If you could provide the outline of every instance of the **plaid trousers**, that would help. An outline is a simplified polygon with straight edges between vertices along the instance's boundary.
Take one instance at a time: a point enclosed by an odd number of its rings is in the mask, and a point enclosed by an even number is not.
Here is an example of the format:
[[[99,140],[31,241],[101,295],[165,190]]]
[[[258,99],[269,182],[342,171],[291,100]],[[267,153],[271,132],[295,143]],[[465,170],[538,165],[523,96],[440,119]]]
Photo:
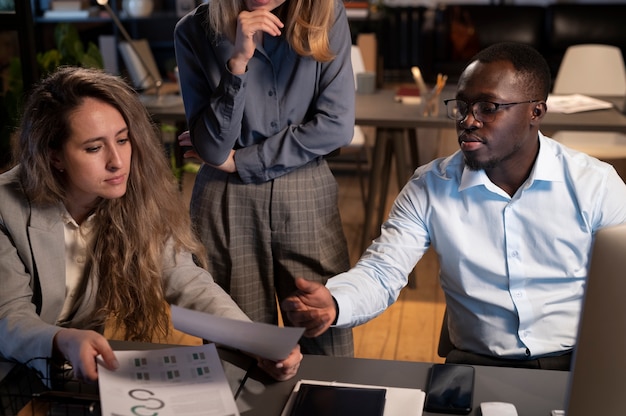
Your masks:
[[[294,277],[300,277],[325,283],[327,279],[349,268],[348,249],[338,209],[338,185],[325,160],[319,159],[281,177],[262,183],[245,184],[234,174],[226,173],[204,164],[197,175],[191,199],[191,215],[194,226],[207,251],[209,260],[208,269],[215,280],[253,321],[278,324],[279,302],[295,290]],[[319,337],[300,339],[302,353],[353,357],[352,329],[331,328]]]

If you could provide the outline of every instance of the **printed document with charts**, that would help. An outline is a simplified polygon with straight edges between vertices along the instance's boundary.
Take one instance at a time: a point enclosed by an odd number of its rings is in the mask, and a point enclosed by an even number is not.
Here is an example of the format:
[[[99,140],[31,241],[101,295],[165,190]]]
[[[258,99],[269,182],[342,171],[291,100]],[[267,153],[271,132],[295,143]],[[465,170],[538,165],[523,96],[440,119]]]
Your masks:
[[[99,364],[98,369],[99,386],[101,402],[101,414],[105,416],[128,415],[192,416],[199,415],[230,416],[240,415],[214,343],[200,346],[190,346],[138,351],[116,351],[116,356],[121,366],[116,371],[110,371]]]
[[[103,416],[125,415],[129,414],[166,416],[171,415],[182,416],[201,415],[224,416],[239,415],[231,389],[214,344],[209,344],[197,347],[182,346],[165,349],[134,351],[115,351],[120,367],[112,372],[98,364],[99,385]],[[171,305],[171,315],[174,328],[192,335],[256,355],[274,360],[281,360],[288,356],[304,332],[304,328],[284,327],[255,322],[238,321]]]
[[[368,385],[343,383],[329,381],[309,380],[300,380],[295,386],[280,416],[288,416],[292,415],[292,409],[299,391],[301,385],[316,385],[342,387],[349,387],[367,389],[385,389],[385,402],[382,416],[422,416],[425,397],[425,392],[419,389],[392,387]]]

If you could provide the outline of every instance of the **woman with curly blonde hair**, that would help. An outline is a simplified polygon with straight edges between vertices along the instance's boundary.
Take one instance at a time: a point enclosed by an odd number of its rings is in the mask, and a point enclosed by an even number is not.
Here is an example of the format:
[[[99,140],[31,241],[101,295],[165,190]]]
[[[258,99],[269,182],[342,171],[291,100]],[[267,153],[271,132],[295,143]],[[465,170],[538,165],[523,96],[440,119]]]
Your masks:
[[[2,289],[0,295],[0,356],[25,363],[33,357],[59,357],[70,361],[78,379],[93,380],[97,378],[95,358],[100,353],[108,365],[115,367],[115,357],[102,333],[106,321],[118,327],[126,340],[149,341],[167,335],[170,324],[167,303],[239,320],[249,319],[214,281],[207,271],[196,264],[206,265],[205,251],[192,232],[188,215],[184,215],[184,204],[159,140],[158,132],[134,91],[120,78],[92,69],[63,67],[36,86],[27,102],[14,149],[15,167],[0,176],[0,279]],[[267,365],[268,371],[278,379],[292,376],[299,363],[300,352],[296,350],[281,365]]]
[[[175,30],[175,48],[189,132],[179,138],[181,145],[194,147],[187,155],[195,155],[205,162],[196,178],[191,204],[192,220],[205,246],[209,248],[209,268],[216,280],[254,321],[277,323],[281,314],[277,306],[295,287],[295,278],[300,277],[321,282],[349,268],[348,252],[338,208],[337,184],[324,157],[350,142],[353,136],[355,91],[351,60],[351,37],[343,2],[339,0],[213,0],[200,6],[180,20]],[[353,356],[352,330],[332,327],[322,337],[300,340],[304,353]]]

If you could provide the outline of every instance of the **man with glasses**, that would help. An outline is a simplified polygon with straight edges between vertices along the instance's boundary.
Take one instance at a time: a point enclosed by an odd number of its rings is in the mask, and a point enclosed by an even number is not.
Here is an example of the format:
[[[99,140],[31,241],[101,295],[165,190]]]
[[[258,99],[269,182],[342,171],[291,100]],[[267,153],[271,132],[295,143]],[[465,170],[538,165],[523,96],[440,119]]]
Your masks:
[[[447,362],[568,370],[575,341],[594,234],[600,228],[626,222],[626,186],[611,165],[565,147],[543,135],[538,129],[546,111],[551,78],[547,62],[536,50],[523,44],[501,43],[487,48],[477,54],[463,71],[459,80],[455,99],[445,101],[448,116],[455,122],[460,150],[448,157],[437,159],[417,169],[397,198],[380,234],[350,271],[329,279],[326,286],[298,279],[299,291],[283,303],[291,321],[307,328],[305,335],[316,336],[332,324],[343,327],[357,326],[377,316],[396,300],[414,266],[431,245],[439,255],[440,280],[446,299],[448,328],[454,349],[446,358]]]

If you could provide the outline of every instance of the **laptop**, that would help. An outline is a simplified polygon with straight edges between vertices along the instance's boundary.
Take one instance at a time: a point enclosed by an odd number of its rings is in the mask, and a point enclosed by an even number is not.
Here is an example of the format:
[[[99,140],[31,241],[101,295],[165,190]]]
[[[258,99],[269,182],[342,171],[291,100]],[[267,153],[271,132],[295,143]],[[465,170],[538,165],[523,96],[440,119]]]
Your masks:
[[[623,415],[626,407],[623,396],[626,392],[626,304],[624,297],[626,290],[626,224],[602,229],[597,232],[593,250],[576,345],[566,399],[566,416],[613,415]]]

